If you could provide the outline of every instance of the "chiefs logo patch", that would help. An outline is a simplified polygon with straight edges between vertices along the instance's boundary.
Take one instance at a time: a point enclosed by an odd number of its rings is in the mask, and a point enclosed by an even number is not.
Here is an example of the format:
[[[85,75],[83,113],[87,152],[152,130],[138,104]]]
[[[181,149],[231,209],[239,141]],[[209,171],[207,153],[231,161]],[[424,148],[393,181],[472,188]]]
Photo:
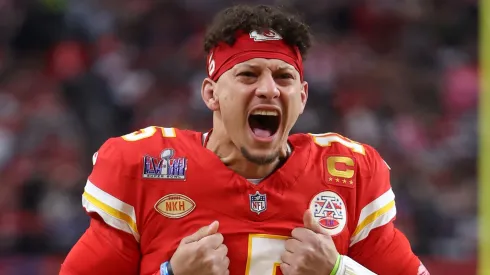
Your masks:
[[[325,180],[328,185],[335,185],[345,187],[354,188],[355,186],[356,163],[354,158],[345,156],[329,156],[325,158],[325,170],[324,174]]]
[[[160,199],[155,205],[155,210],[164,216],[170,218],[181,218],[191,213],[195,209],[196,205],[194,201],[190,198],[184,195],[180,194],[168,194]]]
[[[261,32],[255,31],[255,30],[250,32],[250,38],[255,39],[253,40],[257,42],[260,41],[281,40],[282,40],[282,37],[275,31],[271,29],[267,29]]]
[[[332,191],[324,191],[314,196],[312,200],[311,200],[309,208],[313,215],[316,221],[323,227],[328,230],[329,234],[333,236],[339,234],[344,228],[346,224],[347,220],[347,216],[346,207],[344,202],[340,196],[336,193]]]

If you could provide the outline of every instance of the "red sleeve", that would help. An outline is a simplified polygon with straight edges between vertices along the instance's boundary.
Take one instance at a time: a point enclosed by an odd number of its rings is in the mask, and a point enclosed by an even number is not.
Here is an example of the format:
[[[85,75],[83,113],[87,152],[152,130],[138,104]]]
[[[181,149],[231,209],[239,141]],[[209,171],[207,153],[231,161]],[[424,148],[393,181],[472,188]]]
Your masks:
[[[82,198],[82,205],[90,216],[98,216],[109,226],[117,230],[125,232],[133,236],[135,242],[139,242],[138,218],[137,215],[138,194],[137,184],[132,175],[137,174],[133,170],[138,168],[139,158],[132,157],[131,148],[127,142],[120,138],[112,138],[105,142],[98,151],[94,154],[93,161],[94,164],[92,172],[87,180]]]
[[[90,226],[70,252],[63,263],[60,274],[64,275],[113,274],[132,275],[139,274],[139,267],[141,256],[139,248],[140,235],[138,228],[136,208],[137,202],[137,189],[130,177],[138,162],[132,163],[127,144],[120,138],[113,138],[105,142],[94,156],[93,161],[94,166],[85,186],[82,201],[83,206],[92,219]],[[155,274],[159,274],[158,270]]]
[[[84,234],[72,249],[66,258],[61,268],[60,275],[82,275],[89,274],[98,275],[109,274],[134,275],[138,274],[139,270],[140,253],[137,245],[134,241],[133,236],[121,231],[116,230],[99,220],[94,218],[91,222],[90,226]]]
[[[351,237],[350,243],[349,256],[360,264],[379,275],[429,275],[418,258],[412,251],[409,243],[406,237],[399,231],[394,226],[393,222],[396,216],[395,196],[391,188],[389,177],[389,167],[372,147],[367,146],[366,152],[367,156],[361,172],[361,182],[359,185],[357,202],[360,206],[356,213],[357,221],[357,226]]]

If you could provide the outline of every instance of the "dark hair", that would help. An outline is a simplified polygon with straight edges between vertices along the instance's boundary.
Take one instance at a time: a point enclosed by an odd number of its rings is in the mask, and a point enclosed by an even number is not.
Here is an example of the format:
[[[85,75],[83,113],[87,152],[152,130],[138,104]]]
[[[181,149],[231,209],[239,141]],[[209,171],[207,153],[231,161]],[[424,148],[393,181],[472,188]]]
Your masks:
[[[311,34],[307,25],[294,15],[276,7],[265,5],[250,6],[248,5],[237,5],[223,10],[216,15],[205,36],[204,43],[204,49],[207,54],[211,49],[222,42],[233,45],[236,39],[236,32],[240,30],[247,32],[254,30],[260,31],[270,28],[279,33],[287,44],[291,46],[297,46],[303,58],[305,58],[308,50],[311,45]]]

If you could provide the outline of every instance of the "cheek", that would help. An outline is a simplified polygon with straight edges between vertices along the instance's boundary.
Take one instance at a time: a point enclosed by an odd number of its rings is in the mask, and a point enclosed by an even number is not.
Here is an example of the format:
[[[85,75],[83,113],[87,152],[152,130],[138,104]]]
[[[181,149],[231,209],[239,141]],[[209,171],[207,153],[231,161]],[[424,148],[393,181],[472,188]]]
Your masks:
[[[233,106],[235,103],[233,97],[227,94],[220,96],[220,100],[219,98],[220,104],[220,108],[222,113],[228,115],[228,116],[233,114]]]
[[[291,96],[289,99],[288,110],[287,120],[287,124],[292,127],[292,126],[296,121],[301,113],[303,106],[301,102],[301,99],[299,95],[296,94]]]
[[[220,99],[220,110],[222,117],[223,120],[228,126],[233,127],[233,125],[238,124],[239,120],[241,119],[242,113],[242,107],[240,103],[232,96],[225,96]]]
[[[229,93],[223,94],[220,98],[220,103],[222,107],[226,108],[228,112],[237,113],[239,113],[243,111],[245,107],[246,103],[244,96],[246,94],[239,92],[241,91],[234,91]]]

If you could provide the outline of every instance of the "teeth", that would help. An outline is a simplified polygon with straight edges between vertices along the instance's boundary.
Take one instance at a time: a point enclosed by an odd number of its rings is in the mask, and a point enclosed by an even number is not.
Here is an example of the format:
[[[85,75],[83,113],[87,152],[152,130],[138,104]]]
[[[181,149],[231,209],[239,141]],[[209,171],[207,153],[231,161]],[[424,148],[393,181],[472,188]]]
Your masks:
[[[279,116],[278,111],[274,110],[256,110],[252,112],[252,115],[260,115],[275,116]]]

